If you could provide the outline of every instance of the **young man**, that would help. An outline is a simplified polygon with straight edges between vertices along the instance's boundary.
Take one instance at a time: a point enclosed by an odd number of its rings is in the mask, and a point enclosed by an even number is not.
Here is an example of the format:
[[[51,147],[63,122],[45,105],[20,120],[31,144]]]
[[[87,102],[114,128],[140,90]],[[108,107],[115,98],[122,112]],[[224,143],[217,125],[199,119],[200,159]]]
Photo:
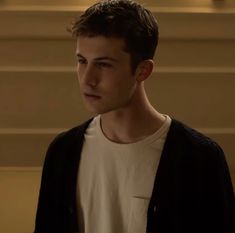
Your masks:
[[[59,135],[51,144],[47,153],[44,165],[36,221],[35,233],[84,232],[104,233],[145,232],[171,233],[180,232],[218,232],[235,233],[235,200],[230,176],[223,152],[217,144],[208,138],[170,117],[159,113],[149,102],[144,89],[144,81],[151,75],[154,65],[153,58],[158,41],[158,28],[156,20],[150,12],[135,2],[124,0],[108,0],[94,5],[81,15],[78,21],[73,24],[72,31],[77,39],[77,48],[76,52],[78,60],[77,70],[80,87],[83,99],[88,110],[94,113],[95,117],[81,125]]]

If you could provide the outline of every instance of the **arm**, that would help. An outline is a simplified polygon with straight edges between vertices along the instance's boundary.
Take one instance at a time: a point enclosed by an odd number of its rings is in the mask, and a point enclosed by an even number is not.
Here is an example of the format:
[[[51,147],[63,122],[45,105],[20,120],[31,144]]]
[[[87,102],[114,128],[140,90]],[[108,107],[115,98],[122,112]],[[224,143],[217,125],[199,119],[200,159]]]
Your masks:
[[[202,188],[202,207],[200,215],[202,215],[204,220],[204,225],[207,226],[205,230],[211,232],[231,233],[235,233],[235,198],[228,166],[225,157],[224,153],[220,147],[215,143],[213,142],[211,149],[208,150],[206,158],[207,160],[205,164],[204,170],[204,174],[202,178],[203,185]]]
[[[35,225],[35,229],[34,233],[39,233],[54,232],[56,231],[55,226],[57,225],[58,217],[58,202],[56,194],[57,185],[58,181],[56,181],[56,167],[57,165],[56,156],[58,148],[57,147],[59,135],[53,141],[50,145],[47,151],[43,167],[42,175],[41,179],[41,183],[38,202],[36,217]]]
[[[224,226],[224,232],[233,233],[235,233],[235,199],[234,192],[228,166],[226,162],[224,153],[220,147],[218,147],[218,160],[219,158],[218,167],[218,184],[217,191],[220,196],[219,197],[222,207],[222,219]]]

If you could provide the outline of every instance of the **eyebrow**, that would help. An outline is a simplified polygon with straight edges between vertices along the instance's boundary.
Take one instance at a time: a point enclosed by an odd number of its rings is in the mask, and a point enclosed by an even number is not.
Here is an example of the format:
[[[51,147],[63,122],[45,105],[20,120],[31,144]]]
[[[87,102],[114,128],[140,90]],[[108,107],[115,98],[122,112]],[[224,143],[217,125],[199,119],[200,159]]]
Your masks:
[[[98,57],[94,59],[96,61],[107,60],[115,62],[117,62],[117,59],[107,56],[102,56],[104,57]],[[79,53],[77,53],[76,56],[81,58],[86,59],[84,56]]]

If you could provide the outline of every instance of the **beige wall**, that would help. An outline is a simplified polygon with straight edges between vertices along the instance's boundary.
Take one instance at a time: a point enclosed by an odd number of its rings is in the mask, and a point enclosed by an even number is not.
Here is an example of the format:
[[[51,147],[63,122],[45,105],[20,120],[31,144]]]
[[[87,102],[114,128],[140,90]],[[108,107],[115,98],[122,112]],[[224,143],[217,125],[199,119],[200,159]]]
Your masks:
[[[35,211],[37,203],[41,172],[41,168],[36,168],[16,167],[9,168],[0,168],[0,200],[1,204],[0,213],[0,233],[29,233],[33,231],[34,225],[35,215]]]
[[[41,168],[46,150],[49,143],[56,134],[85,120],[89,115],[84,108],[79,95],[78,84],[76,79],[74,54],[75,44],[65,29],[72,19],[95,0],[42,0],[39,5],[33,0],[6,0],[0,3],[0,121],[0,232],[9,233],[24,233],[33,231],[41,172]],[[160,42],[155,59],[157,64],[155,72],[146,83],[146,88],[153,105],[162,112],[187,123],[216,140],[224,149],[233,180],[235,186],[235,93],[235,30],[235,4],[234,0],[221,1],[215,5],[211,0],[200,1],[196,0],[172,0],[146,1],[142,0],[148,8],[152,10],[158,19],[160,27]]]

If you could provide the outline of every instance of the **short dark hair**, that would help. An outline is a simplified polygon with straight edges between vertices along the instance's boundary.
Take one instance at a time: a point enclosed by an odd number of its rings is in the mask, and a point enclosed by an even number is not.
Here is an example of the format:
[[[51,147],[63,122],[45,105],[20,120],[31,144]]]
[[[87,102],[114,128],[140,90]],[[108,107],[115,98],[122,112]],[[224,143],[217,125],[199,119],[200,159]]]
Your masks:
[[[79,18],[72,23],[71,31],[73,35],[77,37],[82,36],[86,36],[91,37],[101,35],[107,37],[112,37],[123,38],[126,46],[125,51],[130,52],[132,70],[134,71],[140,62],[147,59],[153,59],[158,42],[158,25],[156,19],[150,11],[139,4],[131,0],[105,0],[95,4],[87,9]]]

